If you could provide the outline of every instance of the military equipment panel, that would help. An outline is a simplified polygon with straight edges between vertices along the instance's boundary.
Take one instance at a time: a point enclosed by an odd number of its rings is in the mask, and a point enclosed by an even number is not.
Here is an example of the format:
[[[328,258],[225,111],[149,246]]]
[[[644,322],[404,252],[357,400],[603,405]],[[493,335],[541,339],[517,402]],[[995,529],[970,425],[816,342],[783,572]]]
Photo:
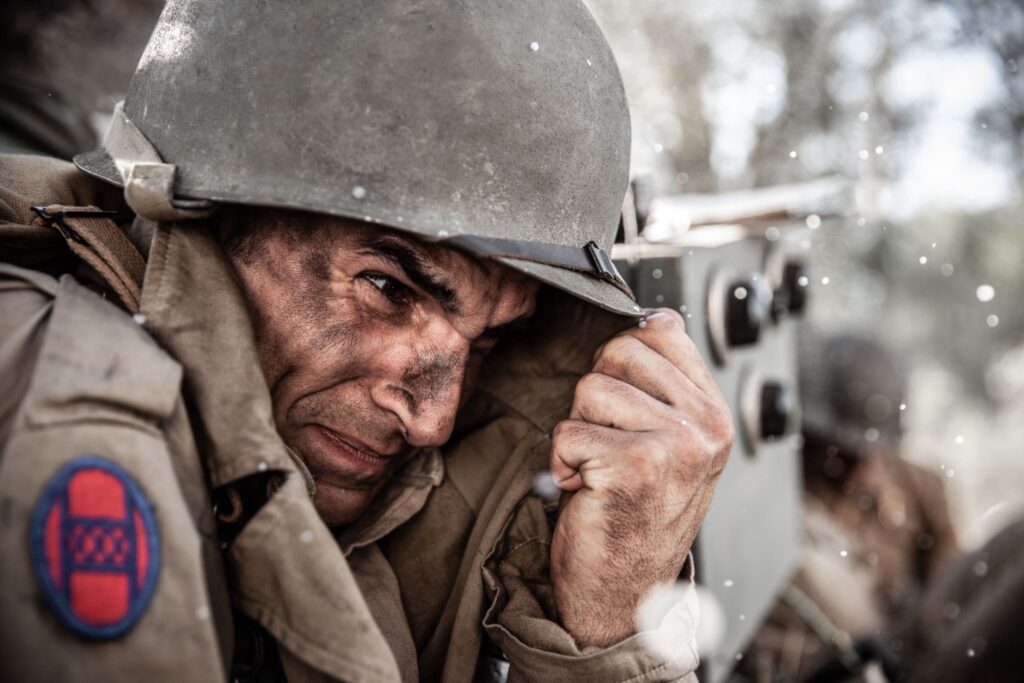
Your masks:
[[[698,582],[719,606],[724,623],[713,647],[702,650],[702,681],[717,683],[726,679],[766,613],[797,567],[800,552],[801,488],[796,317],[805,310],[809,277],[799,253],[810,209],[819,206],[823,214],[834,213],[844,190],[836,181],[820,181],[811,185],[776,188],[734,196],[666,198],[653,202],[651,224],[633,244],[617,244],[612,256],[643,307],[671,307],[683,313],[689,334],[699,348],[734,414],[736,440],[694,549]],[[712,622],[718,615],[707,613],[703,617]]]

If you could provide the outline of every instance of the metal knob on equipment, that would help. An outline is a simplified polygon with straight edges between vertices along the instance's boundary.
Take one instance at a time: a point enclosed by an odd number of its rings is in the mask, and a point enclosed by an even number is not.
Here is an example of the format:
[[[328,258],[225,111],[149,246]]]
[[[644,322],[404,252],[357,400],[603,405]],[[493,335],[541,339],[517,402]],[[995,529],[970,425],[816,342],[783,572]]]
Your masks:
[[[744,279],[734,282],[729,286],[726,301],[726,337],[730,347],[751,345],[757,342],[763,324],[767,315],[767,308],[761,294],[761,290],[753,279]]]

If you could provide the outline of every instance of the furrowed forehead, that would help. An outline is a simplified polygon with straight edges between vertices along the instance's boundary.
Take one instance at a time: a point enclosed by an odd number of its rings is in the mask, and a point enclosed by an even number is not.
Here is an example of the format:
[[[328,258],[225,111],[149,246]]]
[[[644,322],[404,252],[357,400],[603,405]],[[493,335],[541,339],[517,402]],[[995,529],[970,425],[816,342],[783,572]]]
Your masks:
[[[467,313],[469,308],[475,308],[480,299],[490,299],[505,293],[515,294],[516,304],[523,305],[530,299],[534,288],[532,278],[499,263],[482,259],[466,252],[441,245],[428,243],[414,237],[374,227],[358,233],[357,240],[358,248],[382,256],[403,269],[414,283],[433,297],[447,310],[454,314]]]

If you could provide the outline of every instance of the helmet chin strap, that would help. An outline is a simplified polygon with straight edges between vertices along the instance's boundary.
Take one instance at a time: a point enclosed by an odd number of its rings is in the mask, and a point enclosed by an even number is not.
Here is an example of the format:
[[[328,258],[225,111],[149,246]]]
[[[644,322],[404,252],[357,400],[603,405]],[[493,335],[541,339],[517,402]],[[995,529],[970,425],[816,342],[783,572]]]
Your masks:
[[[103,142],[103,147],[113,159],[122,178],[126,203],[138,216],[155,221],[170,221],[202,218],[210,214],[214,207],[213,202],[202,200],[189,200],[175,199],[173,195],[176,166],[163,162],[158,152],[125,113],[122,102],[116,105],[111,122]]]
[[[610,256],[593,241],[581,247],[520,240],[511,240],[471,235],[460,235],[442,240],[443,244],[454,246],[482,256],[510,258],[552,266],[586,274],[614,285],[632,298],[633,294],[628,285],[618,272]]]

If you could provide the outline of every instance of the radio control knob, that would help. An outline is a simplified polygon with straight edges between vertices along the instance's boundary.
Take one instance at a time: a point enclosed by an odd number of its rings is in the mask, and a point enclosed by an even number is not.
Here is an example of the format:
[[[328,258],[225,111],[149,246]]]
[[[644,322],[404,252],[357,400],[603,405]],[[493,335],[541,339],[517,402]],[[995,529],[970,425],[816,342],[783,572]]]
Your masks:
[[[766,316],[766,307],[761,290],[754,281],[747,279],[732,282],[728,289],[726,304],[726,337],[730,346],[740,346],[753,344],[757,342],[761,328]]]
[[[768,381],[763,384],[761,389],[760,422],[760,434],[763,439],[772,439],[782,437],[787,433],[795,408],[795,398],[791,389],[778,382]]]
[[[772,309],[773,317],[777,320],[789,315],[798,315],[803,312],[806,306],[810,281],[808,268],[802,260],[789,259],[783,267],[782,276],[780,286],[774,291]]]

